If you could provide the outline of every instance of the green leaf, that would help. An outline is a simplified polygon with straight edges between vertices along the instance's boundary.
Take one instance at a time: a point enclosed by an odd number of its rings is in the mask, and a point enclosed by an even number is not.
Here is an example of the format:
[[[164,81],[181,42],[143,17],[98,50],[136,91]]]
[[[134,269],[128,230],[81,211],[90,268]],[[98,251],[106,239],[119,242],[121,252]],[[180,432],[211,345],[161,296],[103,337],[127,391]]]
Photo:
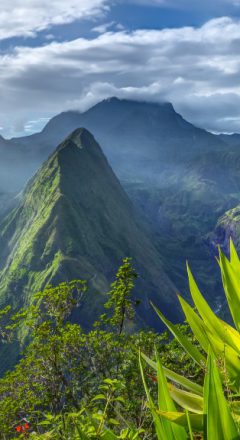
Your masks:
[[[75,427],[79,435],[79,440],[90,440],[90,437],[86,434],[85,434],[77,423],[76,422]]]
[[[216,361],[210,349],[207,364],[207,371],[204,384],[204,413],[206,416],[206,423],[205,430],[207,439],[222,440],[235,440],[239,439],[239,433],[231,413],[223,392],[220,376],[216,365]]]
[[[226,344],[222,341],[209,332],[208,337],[212,351],[215,355],[217,359],[222,359],[226,366],[228,378],[230,382],[229,385],[232,388],[237,391],[239,389],[240,381],[240,360],[239,355],[233,348]]]
[[[170,395],[167,381],[163,372],[162,366],[159,359],[158,355],[156,355],[157,359],[157,369],[158,391],[158,406],[159,410],[166,411],[176,411],[175,405]],[[164,421],[164,427],[167,439],[180,440],[186,440],[187,438],[186,431],[181,427],[176,426],[168,422]]]
[[[119,396],[120,397],[117,397],[113,400],[115,400],[116,403],[116,401],[122,404],[126,403],[125,402],[125,399],[123,397]]]
[[[186,413],[178,412],[163,411],[157,410],[157,413],[168,420],[181,426],[186,427],[188,426],[187,417]],[[198,431],[203,431],[203,414],[188,414],[193,430]]]
[[[189,436],[190,436],[190,440],[194,440],[193,437],[192,426],[189,414],[189,413],[186,409],[186,414],[188,426]]]
[[[240,331],[240,316],[239,312],[240,308],[240,278],[235,268],[224,255],[220,249],[219,252],[219,261],[224,289],[233,320],[238,331]]]
[[[232,240],[232,238],[230,238],[230,261],[231,265],[235,268],[238,273],[240,274],[240,262],[236,249]]]
[[[93,399],[92,397],[92,401],[101,400],[106,400],[106,396],[103,394],[100,394],[96,395]]]
[[[202,354],[200,352],[188,339],[185,335],[183,335],[176,325],[172,324],[169,320],[167,320],[161,312],[152,304],[153,307],[156,312],[160,318],[169,329],[174,336],[196,363],[197,363],[201,366],[205,365],[206,360]]]
[[[194,413],[201,414],[203,413],[203,398],[200,396],[175,387],[174,385],[170,384],[168,384],[170,394],[174,401],[179,404],[182,408],[186,409]]]
[[[139,360],[140,370],[144,387],[147,398],[154,423],[156,431],[157,439],[160,440],[166,440],[164,427],[163,426],[162,421],[157,414],[155,406],[150,394],[149,390],[147,386],[143,369],[141,358],[141,354],[139,351]],[[172,440],[171,438],[168,440]]]
[[[163,370],[166,377],[171,380],[198,395],[202,396],[203,394],[203,388],[202,386],[195,383],[186,378],[163,366]],[[141,353],[141,354],[143,358],[153,369],[157,371],[157,363],[153,361],[147,356],[143,353]]]
[[[105,430],[101,436],[102,439],[105,440],[118,440],[118,437],[111,431],[107,429],[108,430]]]
[[[115,420],[117,419],[110,418],[106,421],[110,424],[115,425],[119,425],[119,421]]]
[[[195,336],[201,346],[206,353],[208,353],[209,345],[209,341],[207,337],[205,329],[207,328],[202,320],[187,302],[179,295],[178,296],[178,297],[187,321]]]
[[[187,266],[190,292],[195,305],[205,325],[209,330],[212,333],[236,350],[240,351],[240,335],[233,329],[225,323],[218,318],[211,309],[201,293],[194,278],[188,265]],[[200,343],[205,350],[203,340],[198,339]]]

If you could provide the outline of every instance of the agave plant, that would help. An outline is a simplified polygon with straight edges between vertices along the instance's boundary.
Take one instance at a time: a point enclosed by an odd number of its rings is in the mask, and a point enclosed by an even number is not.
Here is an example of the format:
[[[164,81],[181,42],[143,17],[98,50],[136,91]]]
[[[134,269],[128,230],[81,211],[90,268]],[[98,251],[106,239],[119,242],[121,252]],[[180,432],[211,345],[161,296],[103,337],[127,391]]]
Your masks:
[[[188,323],[199,344],[200,348],[194,345],[181,331],[177,325],[173,324],[153,305],[156,313],[195,362],[203,368],[205,374],[205,378],[203,387],[161,366],[158,356],[155,362],[142,353],[140,357],[140,366],[150,409],[155,423],[158,440],[194,439],[193,431],[200,433],[200,438],[211,440],[235,440],[240,439],[240,353],[240,261],[232,241],[230,241],[230,260],[219,250],[218,262],[220,267],[223,285],[230,312],[234,323],[234,327],[220,319],[212,310],[201,293],[188,265],[187,266],[189,285],[194,307],[187,303],[185,299],[178,295],[179,300]],[[146,384],[143,371],[142,358],[157,371],[158,393],[158,406],[154,404]]]

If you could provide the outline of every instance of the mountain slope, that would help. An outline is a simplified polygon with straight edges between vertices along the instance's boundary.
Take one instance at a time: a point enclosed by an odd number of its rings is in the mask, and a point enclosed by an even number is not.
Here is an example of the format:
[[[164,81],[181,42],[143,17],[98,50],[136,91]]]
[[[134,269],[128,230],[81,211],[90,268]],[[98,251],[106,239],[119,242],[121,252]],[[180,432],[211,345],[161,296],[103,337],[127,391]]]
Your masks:
[[[226,254],[229,254],[229,247],[230,237],[234,242],[235,246],[239,253],[240,249],[240,204],[238,203],[235,207],[227,211],[217,219],[217,221],[213,231],[206,235],[206,239],[210,248],[212,249],[212,252],[217,253],[218,246],[220,246]]]
[[[24,186],[31,175],[35,172],[39,165],[39,158],[35,157],[36,154],[32,155],[32,148],[21,144],[21,142],[7,140],[0,136],[0,188],[2,192],[11,194],[20,191]]]
[[[232,134],[220,134],[218,135],[220,139],[226,143],[231,146],[240,146],[240,134],[238,133],[234,133]]]
[[[156,104],[112,98],[101,102],[84,113],[74,112],[65,112],[51,119],[41,133],[13,141],[20,143],[23,151],[31,151],[32,157],[37,157],[40,163],[60,140],[77,126],[83,125],[92,131],[101,144],[109,161],[131,199],[142,214],[146,216],[152,227],[155,242],[163,258],[164,263],[170,277],[182,292],[188,288],[186,281],[185,262],[187,258],[199,274],[204,290],[208,290],[210,278],[215,280],[209,290],[209,297],[214,297],[219,281],[214,279],[215,261],[205,242],[205,235],[212,230],[218,218],[238,203],[240,192],[240,150],[237,146],[228,144],[229,137],[216,136],[185,121],[169,103]]]
[[[176,307],[175,288],[161,268],[161,260],[159,254],[151,242],[143,225],[136,221],[135,213],[132,205],[110,167],[99,146],[89,132],[84,129],[78,129],[62,143],[29,183],[23,195],[20,205],[9,214],[1,224],[0,247],[0,296],[2,304],[9,302],[16,307],[30,301],[31,295],[48,283],[56,283],[77,278],[87,279],[93,291],[105,291],[123,257],[128,256],[133,257],[134,263],[141,276],[139,287],[143,300],[137,314],[148,324],[158,325],[159,321],[149,306],[150,298],[174,319],[180,318]],[[94,300],[90,292],[84,306],[84,312],[81,316],[88,327],[99,311],[104,300],[103,296],[94,294]]]

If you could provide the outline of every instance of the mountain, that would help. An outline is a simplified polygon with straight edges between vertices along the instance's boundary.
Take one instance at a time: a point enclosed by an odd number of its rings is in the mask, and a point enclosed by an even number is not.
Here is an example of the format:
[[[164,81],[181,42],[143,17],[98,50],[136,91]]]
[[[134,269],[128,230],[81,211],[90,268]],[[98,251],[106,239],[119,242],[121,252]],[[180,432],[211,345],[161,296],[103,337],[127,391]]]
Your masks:
[[[84,113],[76,112],[64,112],[51,119],[41,133],[22,138],[12,139],[11,143],[21,146],[22,160],[30,165],[42,162],[53,150],[54,146],[78,126],[83,126],[92,131],[94,135],[101,145],[113,169],[141,216],[146,216],[151,227],[155,244],[161,254],[165,270],[180,290],[184,292],[188,288],[186,280],[185,263],[187,258],[199,277],[199,282],[203,289],[207,290],[210,302],[215,296],[215,292],[219,290],[220,280],[215,277],[216,270],[215,261],[205,239],[206,234],[212,231],[219,217],[237,205],[240,194],[240,150],[238,146],[229,141],[232,137],[214,135],[184,120],[174,109],[171,103],[158,104],[113,98],[102,101]],[[209,279],[213,280],[210,286]]]
[[[101,309],[106,291],[122,258],[128,256],[133,258],[134,265],[141,276],[138,285],[138,291],[142,302],[138,310],[139,319],[152,326],[159,326],[159,321],[149,304],[150,298],[169,316],[175,320],[180,318],[176,304],[176,289],[163,270],[160,256],[144,224],[138,220],[133,206],[113,172],[95,139],[86,129],[77,129],[59,146],[28,184],[23,194],[19,205],[8,214],[0,225],[0,296],[1,304],[11,303],[16,308],[30,302],[33,293],[41,289],[47,284],[80,278],[88,280],[90,290],[78,318],[88,328]]]
[[[189,158],[196,157],[200,152],[204,153],[210,150],[222,149],[227,146],[220,138],[202,129],[196,127],[183,119],[174,109],[171,103],[164,103],[160,104],[110,98],[99,103],[84,113],[76,112],[65,112],[58,115],[49,121],[42,132],[27,137],[12,139],[12,142],[20,144],[28,157],[29,161],[38,160],[40,164],[52,152],[54,147],[73,130],[80,126],[84,126],[92,132],[102,147],[104,152],[115,172],[121,180],[138,180],[151,183],[164,184],[160,173],[164,171],[168,174],[173,168],[175,174],[181,173],[185,163]],[[29,156],[29,148],[30,148],[32,156]]]
[[[219,217],[213,230],[208,235],[207,233],[206,239],[213,253],[218,253],[216,252],[219,245],[228,256],[229,254],[229,246],[230,239],[231,237],[239,253],[240,251],[240,204],[238,203],[235,207],[227,211],[221,216]]]
[[[36,170],[39,166],[39,159],[35,157],[35,154],[32,155],[32,148],[27,147],[22,145],[21,142],[7,140],[0,136],[0,191],[6,194],[15,194],[21,190],[24,186],[29,178]]]
[[[226,143],[231,146],[239,146],[240,148],[240,134],[238,133],[235,133],[231,134],[220,134],[218,135],[220,139]]]

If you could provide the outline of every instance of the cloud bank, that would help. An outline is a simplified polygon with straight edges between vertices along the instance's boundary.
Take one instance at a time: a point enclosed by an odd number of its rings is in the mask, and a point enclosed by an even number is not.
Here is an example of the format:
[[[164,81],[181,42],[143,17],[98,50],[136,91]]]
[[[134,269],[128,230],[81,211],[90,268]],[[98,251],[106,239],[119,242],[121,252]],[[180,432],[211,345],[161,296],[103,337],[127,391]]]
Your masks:
[[[106,32],[93,39],[80,38],[73,41],[60,43],[52,42],[38,48],[19,47],[9,54],[0,56],[0,78],[1,108],[5,110],[0,113],[0,127],[8,127],[9,133],[13,134],[22,130],[24,125],[29,128],[28,121],[36,121],[60,111],[73,108],[83,110],[104,98],[114,95],[121,97],[158,101],[167,100],[172,102],[177,110],[189,120],[212,131],[240,131],[240,20],[224,17],[219,19],[215,19],[198,28],[186,27],[175,29]]]
[[[49,27],[55,25],[70,23],[78,19],[88,18],[97,16],[108,9],[106,0],[43,0],[39,1],[33,0],[1,0],[0,17],[0,40],[12,37],[21,36],[27,37],[36,35],[36,33]]]

